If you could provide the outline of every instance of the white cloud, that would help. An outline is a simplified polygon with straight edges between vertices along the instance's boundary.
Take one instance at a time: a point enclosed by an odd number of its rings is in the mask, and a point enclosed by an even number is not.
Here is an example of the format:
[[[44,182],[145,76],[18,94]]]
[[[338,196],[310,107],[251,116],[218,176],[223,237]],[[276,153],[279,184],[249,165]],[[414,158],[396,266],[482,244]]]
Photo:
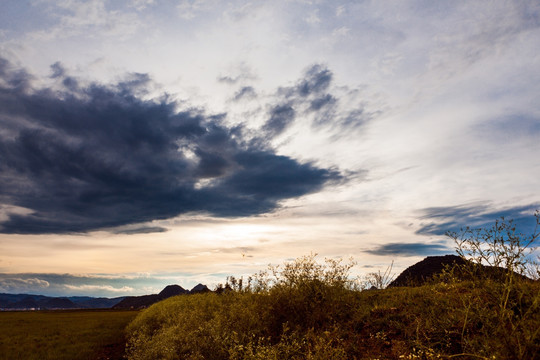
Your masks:
[[[309,24],[317,24],[321,22],[321,20],[318,14],[319,10],[317,8],[310,13],[308,17],[305,18],[305,21]]]
[[[0,278],[0,292],[11,292],[16,291],[18,292],[35,291],[39,292],[40,290],[48,288],[50,284],[48,281],[43,280],[36,278],[30,278],[26,279],[20,278]]]
[[[102,291],[113,293],[129,293],[135,290],[131,287],[127,286],[119,287],[121,288],[116,288],[110,285],[85,285],[87,284],[79,285],[71,285],[67,284],[63,286],[73,292],[89,293],[104,292]]]
[[[131,6],[138,10],[139,11],[145,10],[148,6],[155,4],[156,0],[131,0]]]
[[[50,16],[57,19],[56,25],[46,29],[29,34],[31,38],[44,41],[55,41],[62,39],[80,36],[91,39],[95,38],[112,37],[123,40],[128,38],[144,26],[135,13],[107,9],[107,3],[103,0],[97,0],[84,2],[71,0],[65,0],[57,2],[47,2],[49,6],[48,11]]]
[[[3,259],[20,269],[48,265],[56,271],[93,272],[108,266],[119,272],[189,269],[191,273],[244,271],[263,269],[265,262],[309,252],[361,254],[359,248],[403,240],[422,241],[406,224],[413,223],[417,208],[484,201],[509,204],[538,201],[536,180],[540,175],[538,134],[532,131],[506,131],[502,123],[515,127],[514,116],[524,116],[532,125],[540,121],[540,109],[537,99],[540,89],[540,31],[538,2],[484,1],[420,2],[414,1],[372,2],[326,1],[226,2],[194,0],[177,2],[168,13],[161,2],[149,0],[132,0],[130,10],[109,10],[107,1],[48,1],[55,24],[36,35],[22,30],[16,41],[1,40],[1,49],[11,53],[22,62],[49,72],[48,66],[60,59],[68,68],[103,81],[127,72],[148,72],[171,94],[216,112],[226,112],[229,123],[244,122],[255,131],[267,120],[267,109],[277,101],[276,88],[293,86],[305,68],[314,63],[325,63],[334,75],[332,94],[339,94],[335,120],[340,121],[353,109],[362,109],[376,119],[365,127],[344,132],[332,122],[325,127],[312,128],[312,116],[301,110],[296,123],[273,144],[280,154],[346,170],[368,169],[367,173],[340,187],[283,203],[284,209],[257,219],[235,219],[225,223],[207,217],[196,224],[184,219],[173,219],[170,232],[134,238],[124,235],[92,234],[88,239],[102,245],[95,248],[68,245],[85,242],[74,236],[68,241],[32,237],[32,242],[13,237],[3,239]],[[216,249],[249,247],[255,248],[256,260],[238,259],[235,253],[211,252]],[[229,100],[243,86],[253,86],[258,97],[236,104]],[[268,226],[250,241],[249,223]],[[5,220],[15,209],[0,208],[0,220]],[[99,58],[99,66],[87,66]],[[117,244],[117,249],[104,246],[109,243]],[[144,15],[133,12],[144,9]]]

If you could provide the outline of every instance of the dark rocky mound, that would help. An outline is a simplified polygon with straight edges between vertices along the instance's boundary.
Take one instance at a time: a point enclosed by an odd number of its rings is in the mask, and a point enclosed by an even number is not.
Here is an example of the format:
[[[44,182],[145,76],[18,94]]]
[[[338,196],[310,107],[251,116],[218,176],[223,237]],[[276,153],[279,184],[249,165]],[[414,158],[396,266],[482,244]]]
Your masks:
[[[133,296],[125,297],[124,299],[112,307],[114,309],[142,309],[147,307],[159,301],[165,299],[156,294],[151,294],[153,295]]]
[[[126,297],[120,302],[113,306],[113,309],[142,309],[146,308],[155,303],[166,299],[173,296],[182,295],[186,295],[206,291],[210,291],[205,285],[199,284],[190,291],[184,289],[180,286],[176,285],[169,285],[162,290],[159,294]]]
[[[433,276],[439,274],[447,267],[451,267],[455,265],[462,265],[467,263],[467,261],[456,255],[448,255],[444,256],[431,256],[409,267],[405,270],[395,279],[387,287],[410,286],[420,286],[433,279]]]
[[[167,298],[172,296],[181,295],[189,293],[189,291],[185,289],[178,285],[167,285],[158,295],[163,298]]]
[[[447,255],[443,256],[434,256],[428,257],[404,270],[397,278],[388,285],[388,287],[411,286],[421,286],[433,280],[434,276],[441,274],[444,269],[453,269],[453,276],[460,280],[489,279],[497,281],[504,281],[508,273],[507,269],[503,268],[476,264],[455,255]],[[514,276],[523,281],[534,281],[529,278],[516,272]]]
[[[194,294],[195,293],[203,293],[211,291],[210,290],[207,286],[199,283],[195,287],[190,290],[190,293]]]

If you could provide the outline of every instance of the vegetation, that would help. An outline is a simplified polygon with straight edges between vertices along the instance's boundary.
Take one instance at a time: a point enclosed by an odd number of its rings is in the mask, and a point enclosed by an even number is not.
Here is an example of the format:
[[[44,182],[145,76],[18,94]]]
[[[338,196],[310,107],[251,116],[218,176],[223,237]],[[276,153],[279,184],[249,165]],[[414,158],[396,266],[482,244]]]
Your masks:
[[[0,312],[0,360],[14,360],[19,359],[30,360],[34,359],[39,360],[49,359],[59,360],[122,359],[125,347],[124,327],[136,316],[137,312],[131,311],[90,310],[70,310],[66,311],[50,311]]]
[[[105,310],[97,311],[82,310],[26,312],[0,312],[0,359],[121,359],[125,356],[131,360],[156,359],[229,359],[234,360],[299,359],[540,359],[540,286],[538,267],[532,257],[535,243],[539,237],[540,215],[536,212],[537,228],[529,235],[518,233],[512,221],[499,220],[490,228],[475,230],[467,228],[447,235],[455,241],[459,262],[450,255],[445,267],[425,261],[419,274],[411,267],[410,276],[418,281],[404,281],[406,286],[387,287],[392,279],[391,266],[384,272],[370,273],[364,280],[351,279],[350,272],[355,263],[329,259],[322,263],[312,254],[256,274],[246,279],[229,277],[226,283],[217,287],[217,291],[171,297],[141,312]]]
[[[134,360],[153,359],[395,359],[540,359],[540,283],[518,275],[530,261],[525,251],[537,237],[536,232],[527,240],[503,219],[494,226],[511,232],[480,231],[481,237],[472,236],[468,229],[459,234],[448,234],[457,241],[459,255],[469,260],[445,271],[430,283],[415,287],[398,287],[371,291],[349,277],[353,264],[329,259],[323,264],[317,263],[315,255],[303,257],[279,267],[272,267],[246,280],[231,278],[214,293],[173,297],[154,305],[139,315],[128,327],[127,357]],[[482,271],[490,268],[478,265],[498,256],[504,259],[496,265],[503,265],[502,277],[482,276]],[[368,281],[369,286],[380,287],[388,283],[389,273],[373,273]],[[462,277],[466,271],[474,271],[474,277]],[[473,257],[467,249],[476,249]]]

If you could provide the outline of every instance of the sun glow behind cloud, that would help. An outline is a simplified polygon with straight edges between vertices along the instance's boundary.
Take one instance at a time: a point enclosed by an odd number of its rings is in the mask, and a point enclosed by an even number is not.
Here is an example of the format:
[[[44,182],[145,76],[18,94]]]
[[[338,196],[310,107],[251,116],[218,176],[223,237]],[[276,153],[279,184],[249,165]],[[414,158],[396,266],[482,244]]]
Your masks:
[[[259,3],[204,1],[161,2],[155,1],[39,1],[31,4],[9,0],[0,5],[0,54],[2,58],[2,112],[0,116],[1,169],[0,218],[0,272],[9,273],[150,274],[180,283],[222,282],[226,275],[250,274],[274,263],[315,251],[323,256],[354,256],[362,266],[386,266],[394,258],[396,271],[425,256],[445,250],[444,226],[484,224],[502,214],[519,217],[533,212],[538,203],[540,108],[537,99],[540,92],[540,5],[536,2],[479,1],[429,2],[276,1]],[[152,284],[80,283],[69,286],[99,287],[149,289]],[[121,107],[126,118],[141,118],[146,129],[126,126],[113,108]],[[81,132],[79,117],[95,127]],[[180,117],[187,125],[175,134]],[[15,110],[12,104],[26,104]]]

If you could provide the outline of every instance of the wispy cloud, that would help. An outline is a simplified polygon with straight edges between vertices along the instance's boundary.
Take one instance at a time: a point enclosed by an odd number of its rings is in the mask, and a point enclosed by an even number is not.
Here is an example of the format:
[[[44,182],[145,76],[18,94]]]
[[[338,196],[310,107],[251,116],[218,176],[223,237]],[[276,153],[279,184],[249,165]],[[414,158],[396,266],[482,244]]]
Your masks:
[[[429,256],[452,253],[454,251],[444,243],[421,243],[417,242],[415,243],[390,243],[381,245],[365,251],[367,253],[380,256],[395,256],[399,257],[406,256]]]
[[[540,209],[539,203],[529,205],[497,209],[491,203],[479,203],[477,204],[468,204],[455,206],[426,208],[421,210],[422,215],[419,219],[422,221],[422,225],[415,233],[425,235],[443,235],[450,231],[458,231],[463,228],[467,227],[474,228],[484,228],[491,227],[495,221],[503,217],[507,220],[513,220],[518,230],[523,233],[526,234],[533,230],[536,223],[533,215],[536,209]]]
[[[83,295],[112,297],[139,294],[146,294],[147,288],[159,289],[171,283],[184,283],[185,286],[192,286],[197,283],[197,279],[190,279],[190,274],[148,274],[89,274],[85,275],[69,274],[26,273],[14,274],[6,274],[0,273],[0,293],[28,293],[55,296],[72,296]]]
[[[126,294],[134,291],[132,287],[125,286],[118,288],[108,285],[91,285],[83,284],[81,285],[64,285],[66,288],[75,293],[83,294],[88,293],[104,292],[111,293],[117,293]]]
[[[4,292],[8,293],[19,292],[23,293],[27,291],[42,291],[50,286],[49,282],[35,277],[31,278],[8,277],[6,278],[0,278],[0,292]]]

